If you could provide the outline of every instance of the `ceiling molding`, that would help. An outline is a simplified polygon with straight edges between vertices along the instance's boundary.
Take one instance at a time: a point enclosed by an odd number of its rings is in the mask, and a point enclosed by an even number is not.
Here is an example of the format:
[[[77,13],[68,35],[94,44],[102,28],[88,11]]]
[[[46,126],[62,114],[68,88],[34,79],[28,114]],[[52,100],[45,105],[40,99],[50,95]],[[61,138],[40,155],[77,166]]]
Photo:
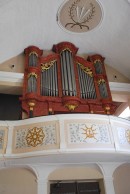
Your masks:
[[[111,91],[120,92],[125,92],[130,93],[130,83],[123,83],[113,82],[109,82],[110,89]]]
[[[23,83],[23,79],[24,75],[23,73],[19,73],[7,72],[0,71],[0,82],[11,82],[18,83],[22,84]]]

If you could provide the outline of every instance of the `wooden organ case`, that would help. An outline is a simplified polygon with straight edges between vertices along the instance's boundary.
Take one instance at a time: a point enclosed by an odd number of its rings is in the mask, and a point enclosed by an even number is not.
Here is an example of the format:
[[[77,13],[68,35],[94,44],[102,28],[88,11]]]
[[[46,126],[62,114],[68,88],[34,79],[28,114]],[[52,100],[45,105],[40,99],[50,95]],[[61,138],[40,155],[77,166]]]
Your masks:
[[[61,42],[60,44],[54,45],[52,49],[54,53],[49,55],[45,57],[42,56],[43,51],[33,45],[25,49],[25,67],[24,80],[23,95],[21,98],[23,111],[27,113],[27,117],[33,117],[46,115],[50,114],[73,113],[86,113],[109,114],[114,114],[116,107],[112,102],[112,100],[107,78],[104,65],[104,59],[102,56],[98,55],[89,56],[87,60],[83,58],[76,55],[78,49],[72,43],[66,42]]]

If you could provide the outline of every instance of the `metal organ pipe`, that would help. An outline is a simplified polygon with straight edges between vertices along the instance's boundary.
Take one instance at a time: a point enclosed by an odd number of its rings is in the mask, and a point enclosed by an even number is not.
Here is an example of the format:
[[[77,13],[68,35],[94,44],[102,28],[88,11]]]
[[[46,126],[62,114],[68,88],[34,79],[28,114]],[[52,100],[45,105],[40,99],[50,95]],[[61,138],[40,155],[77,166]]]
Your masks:
[[[41,64],[44,66],[42,66],[41,79],[41,95],[44,96],[58,96],[58,87],[57,72],[57,63],[56,61],[52,61],[52,62],[49,63],[51,64],[47,64],[50,66],[46,67],[45,64]]]
[[[63,51],[61,55],[61,64],[62,74],[63,88],[63,94],[68,96],[68,84],[67,79],[68,81],[67,76],[67,68],[66,63],[65,52]]]
[[[65,53],[65,60],[66,68],[67,72],[66,70],[67,74],[66,74],[68,82],[67,81],[68,88],[67,86],[68,91],[68,95],[71,96],[73,96],[73,92],[71,91],[73,91],[72,82],[72,76],[70,71],[71,67],[71,65],[69,59],[69,55],[70,51],[69,53],[67,49],[64,53]]]
[[[66,49],[67,50],[62,51],[60,55],[61,57],[61,65],[62,79],[62,83],[63,91],[62,89],[63,95],[70,96],[76,96],[76,88],[75,79],[74,70],[73,57],[71,51],[70,51]]]
[[[29,59],[29,66],[32,67],[36,67],[37,65],[38,55],[36,53],[32,52],[31,54],[30,52]]]
[[[84,89],[82,76],[81,67],[80,69],[78,64],[78,69],[77,67],[78,71],[79,80],[80,90],[81,98],[84,98]]]
[[[108,94],[106,84],[105,82],[101,83],[100,82],[99,88],[101,97],[103,98],[107,98],[108,96]]]
[[[96,74],[102,74],[103,72],[102,68],[102,64],[100,60],[96,60],[94,63]]]
[[[112,102],[109,86],[105,70],[104,63],[104,58],[98,54],[90,56],[86,60],[81,57],[76,55],[78,48],[71,43],[67,42],[63,42],[56,45],[54,45],[52,49],[53,53],[52,52],[46,56],[47,55],[42,55],[43,51],[38,48],[33,46],[26,48],[24,52],[26,56],[25,61],[25,69],[23,97],[21,98],[23,111],[25,111],[28,116],[39,116],[51,114],[74,113],[86,113],[91,112],[102,114],[113,114],[115,110],[116,106]]]
[[[74,71],[74,64],[73,57],[71,52],[69,52],[69,56],[70,68],[72,81],[72,85],[74,96],[76,96],[77,95],[76,88],[75,76]]]
[[[36,84],[37,86],[37,81],[35,76],[31,75],[28,77],[28,92],[36,92],[37,89]]]
[[[86,99],[95,99],[96,97],[96,91],[95,89],[93,77],[88,74],[86,70],[85,72],[85,68],[87,68],[82,66],[84,65],[78,64],[77,65],[79,80],[80,88],[81,98]]]
[[[55,88],[54,86],[55,90],[55,96],[58,96],[58,81],[57,77],[58,79],[57,70],[57,63],[56,60],[53,67],[54,68],[54,72],[53,76],[54,74],[53,79],[55,81],[53,81]]]

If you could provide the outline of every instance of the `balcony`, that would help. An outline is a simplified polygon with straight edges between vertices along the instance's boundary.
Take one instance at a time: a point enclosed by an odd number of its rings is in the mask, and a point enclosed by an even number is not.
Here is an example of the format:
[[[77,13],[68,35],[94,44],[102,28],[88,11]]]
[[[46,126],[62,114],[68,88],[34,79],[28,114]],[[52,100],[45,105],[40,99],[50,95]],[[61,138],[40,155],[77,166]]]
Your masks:
[[[112,116],[91,114],[66,114],[64,115],[60,115],[39,117],[28,119],[16,121],[0,121],[0,157],[5,161],[11,159],[24,159],[24,161],[32,161],[53,162],[71,163],[84,162],[93,162],[98,161],[103,162],[107,161],[112,162],[122,162],[129,161],[130,149],[130,121],[116,117]]]

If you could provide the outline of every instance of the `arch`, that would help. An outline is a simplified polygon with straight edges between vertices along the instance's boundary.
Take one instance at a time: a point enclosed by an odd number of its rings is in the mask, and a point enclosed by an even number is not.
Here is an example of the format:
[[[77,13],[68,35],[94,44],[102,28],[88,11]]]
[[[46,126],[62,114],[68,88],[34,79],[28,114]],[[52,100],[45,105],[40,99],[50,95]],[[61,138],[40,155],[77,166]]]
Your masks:
[[[92,164],[94,165],[87,164],[89,165],[81,166],[70,166],[72,165],[68,166],[60,167],[56,169],[52,172],[49,174],[48,179],[49,180],[72,180],[79,179],[77,180],[88,179],[95,179],[95,178],[99,179],[103,178],[103,176],[98,166],[99,165],[96,165]]]
[[[89,164],[85,165],[70,165],[64,166],[57,168],[50,173],[48,177],[48,181],[53,185],[54,183],[58,183],[58,181],[65,183],[66,182],[84,182],[97,182],[99,183],[99,187],[101,191],[101,194],[105,194],[104,184],[103,180],[103,176],[102,172],[100,168],[97,164]]]
[[[4,193],[9,194],[11,193],[28,194],[28,193],[35,194],[37,193],[37,188],[36,175],[33,170],[29,167],[12,167],[10,168],[6,168],[0,169],[0,193]]]
[[[122,164],[116,168],[113,174],[113,181],[115,190],[115,194],[123,194],[121,193],[129,194],[130,192],[130,186],[129,182],[130,178],[130,163],[124,163]]]

